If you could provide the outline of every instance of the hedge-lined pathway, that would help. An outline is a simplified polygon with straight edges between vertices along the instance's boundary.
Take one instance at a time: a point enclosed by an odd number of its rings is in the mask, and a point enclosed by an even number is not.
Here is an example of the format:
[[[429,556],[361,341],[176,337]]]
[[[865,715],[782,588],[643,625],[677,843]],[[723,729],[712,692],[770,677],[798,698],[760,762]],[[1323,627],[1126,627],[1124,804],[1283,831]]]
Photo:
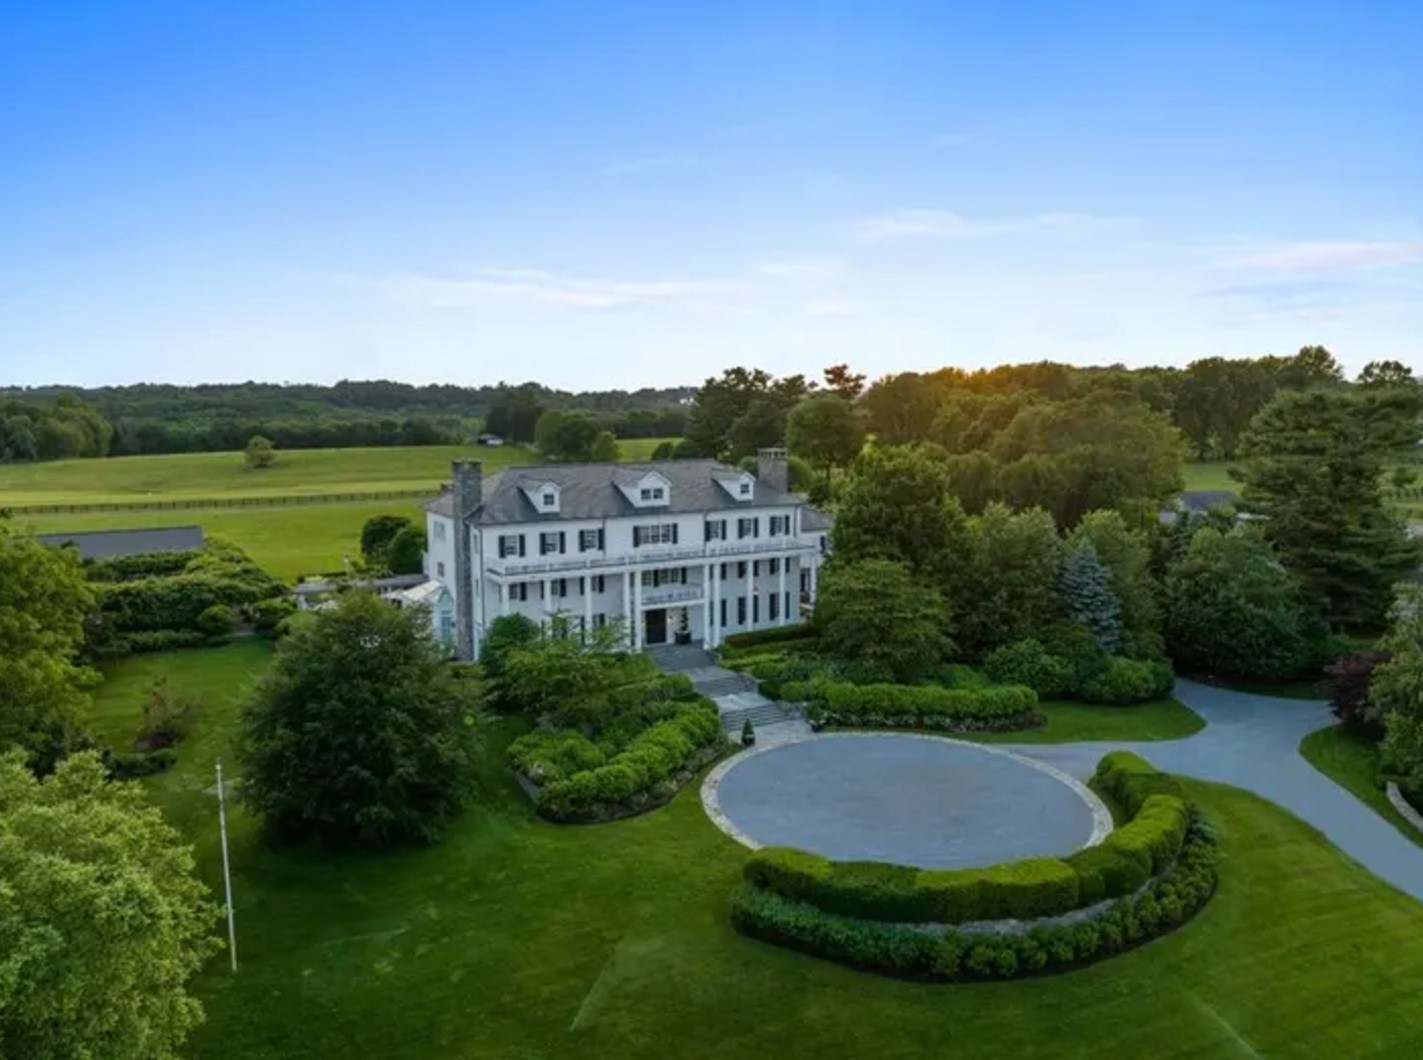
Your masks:
[[[1410,842],[1387,821],[1308,763],[1297,751],[1304,735],[1333,723],[1326,703],[1248,694],[1180,680],[1174,695],[1206,720],[1207,727],[1190,737],[1172,741],[1129,743],[1084,743],[1049,745],[1013,745],[1018,753],[1045,761],[1080,779],[1090,777],[1101,755],[1116,748],[1134,751],[1161,769],[1244,788],[1278,804],[1321,831],[1334,844],[1380,878],[1423,901],[1423,849]]]

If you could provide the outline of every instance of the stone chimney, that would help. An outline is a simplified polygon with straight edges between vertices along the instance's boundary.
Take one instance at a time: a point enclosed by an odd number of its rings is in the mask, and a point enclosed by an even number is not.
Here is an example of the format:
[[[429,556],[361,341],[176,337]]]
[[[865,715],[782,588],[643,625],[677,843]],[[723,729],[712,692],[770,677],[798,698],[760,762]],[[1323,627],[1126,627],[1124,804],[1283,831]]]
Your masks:
[[[783,448],[759,448],[757,455],[757,479],[770,488],[783,493],[788,492],[788,474],[787,451]]]
[[[454,461],[451,466],[454,525],[454,570],[457,656],[467,661],[474,659],[474,628],[475,602],[473,592],[470,522],[482,504],[482,464],[477,461]]]

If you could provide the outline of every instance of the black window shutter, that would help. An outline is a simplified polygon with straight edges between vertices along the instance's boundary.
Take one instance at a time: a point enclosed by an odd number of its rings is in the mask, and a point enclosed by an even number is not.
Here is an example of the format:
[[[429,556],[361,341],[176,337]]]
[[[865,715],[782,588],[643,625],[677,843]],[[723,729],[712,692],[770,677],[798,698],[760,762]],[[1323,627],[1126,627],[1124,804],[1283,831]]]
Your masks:
[[[758,538],[759,536],[759,519],[752,518],[752,527],[753,531],[752,536]]]
[[[526,553],[525,536],[521,534],[518,537],[518,553],[519,557],[524,557]]]
[[[558,537],[559,546],[558,549],[559,554],[565,554],[566,550],[566,534],[564,531],[560,531]]]
[[[678,524],[673,523],[672,526],[672,544],[678,544]]]
[[[605,531],[601,528],[597,530],[597,547],[600,551],[605,549]]]
[[[580,532],[578,536],[578,541],[579,545],[578,550],[581,553],[586,551],[585,544],[586,544],[586,540],[584,532]]]

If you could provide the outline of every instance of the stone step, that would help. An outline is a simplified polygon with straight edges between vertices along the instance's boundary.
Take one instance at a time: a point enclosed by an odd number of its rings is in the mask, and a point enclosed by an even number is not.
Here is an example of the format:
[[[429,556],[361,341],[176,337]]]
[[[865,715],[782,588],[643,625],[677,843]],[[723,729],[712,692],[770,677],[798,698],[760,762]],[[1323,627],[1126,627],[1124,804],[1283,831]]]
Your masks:
[[[721,720],[723,730],[731,734],[739,734],[746,720],[750,720],[755,728],[799,719],[799,713],[778,703],[769,701],[760,706],[722,711]]]
[[[729,674],[725,676],[694,682],[694,687],[699,694],[712,698],[727,695],[755,691],[759,684],[755,679],[743,674]]]

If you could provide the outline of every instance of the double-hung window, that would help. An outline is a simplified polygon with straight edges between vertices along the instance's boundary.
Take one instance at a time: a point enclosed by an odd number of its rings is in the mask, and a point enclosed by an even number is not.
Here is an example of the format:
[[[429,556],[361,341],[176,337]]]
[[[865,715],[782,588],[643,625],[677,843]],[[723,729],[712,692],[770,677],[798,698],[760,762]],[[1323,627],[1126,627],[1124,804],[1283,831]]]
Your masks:
[[[759,537],[759,521],[756,517],[738,518],[738,539],[743,539],[749,537]]]
[[[555,553],[560,554],[564,553],[565,535],[563,531],[549,531],[540,533],[540,555]]]
[[[649,545],[677,544],[677,526],[674,522],[669,524],[647,524],[633,527],[633,541],[634,547],[641,547]]]
[[[778,536],[787,536],[790,532],[790,517],[786,515],[773,515],[769,517],[769,524],[768,535],[773,537]]]
[[[778,620],[779,594],[772,594],[768,596],[768,602],[769,612],[768,616],[769,620],[774,621]]]
[[[663,487],[645,487],[640,490],[640,499],[644,502],[659,502],[664,499],[665,493]]]
[[[435,541],[442,542],[446,540],[446,526],[444,521],[438,519],[433,522],[433,537]]]
[[[585,529],[578,532],[579,552],[600,551],[604,548],[603,529]]]
[[[604,592],[605,582],[605,575],[596,575],[591,578],[592,584],[592,591],[596,593],[600,593]]]
[[[506,534],[499,536],[498,552],[499,558],[520,557],[525,554],[524,538],[522,534]]]
[[[723,519],[716,520],[707,520],[705,526],[705,540],[709,542],[723,540],[727,539],[727,521]]]

